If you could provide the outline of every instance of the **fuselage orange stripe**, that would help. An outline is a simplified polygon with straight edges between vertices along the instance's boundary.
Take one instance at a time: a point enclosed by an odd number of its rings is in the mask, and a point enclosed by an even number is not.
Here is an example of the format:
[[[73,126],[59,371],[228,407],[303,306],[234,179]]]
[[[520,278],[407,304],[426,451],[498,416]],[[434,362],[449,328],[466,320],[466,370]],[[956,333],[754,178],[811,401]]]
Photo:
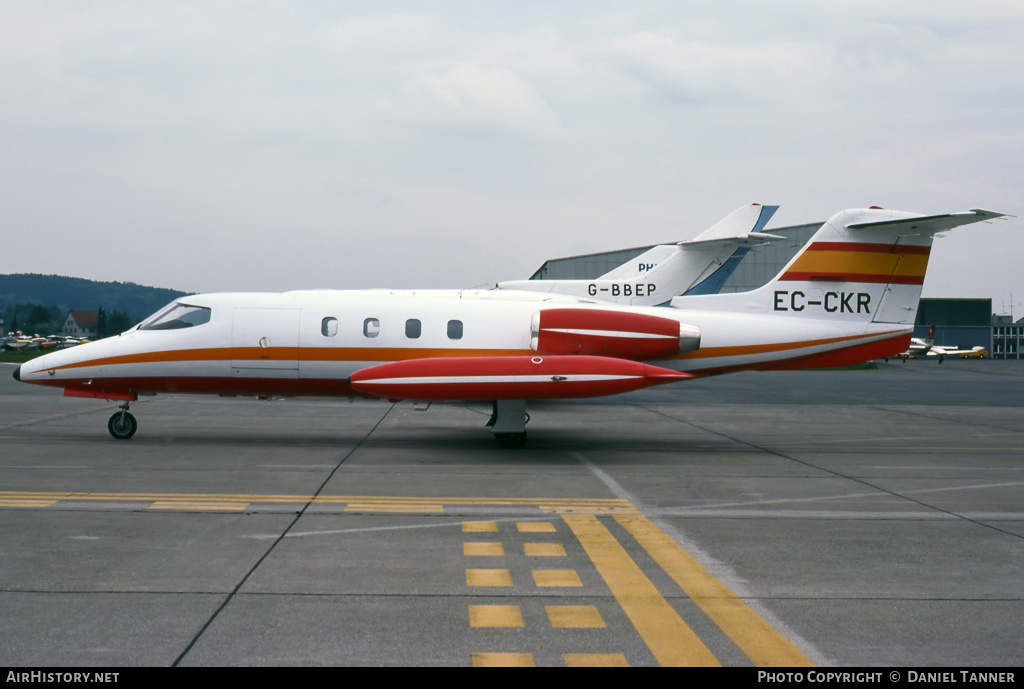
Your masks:
[[[532,350],[496,349],[400,348],[372,348],[274,347],[265,349],[257,347],[224,347],[157,351],[107,357],[57,366],[52,370],[60,370],[94,366],[106,366],[132,364],[207,361],[298,361],[302,362],[359,361],[395,361],[420,358],[517,356],[535,354]]]

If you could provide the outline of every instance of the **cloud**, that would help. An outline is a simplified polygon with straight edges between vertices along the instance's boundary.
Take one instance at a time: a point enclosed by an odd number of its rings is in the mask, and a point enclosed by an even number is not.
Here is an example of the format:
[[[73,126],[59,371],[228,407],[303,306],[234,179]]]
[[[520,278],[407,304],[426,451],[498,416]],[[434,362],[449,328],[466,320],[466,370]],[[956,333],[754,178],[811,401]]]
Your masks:
[[[648,86],[652,95],[682,104],[703,105],[713,102],[754,107],[786,97],[797,85],[820,82],[826,78],[828,57],[821,45],[811,42],[769,41],[765,40],[746,44],[712,43],[701,41],[680,41],[658,33],[646,31],[616,39],[611,43],[610,53],[623,70]]]
[[[399,99],[396,104],[395,118],[412,127],[421,126],[453,133],[475,135],[503,134],[517,136],[546,136],[558,128],[558,118],[541,96],[511,70],[504,68],[487,68],[474,64],[460,63],[443,70],[418,72],[402,85]]]
[[[792,0],[763,7],[746,3],[538,3],[469,5],[273,3],[17,3],[0,6],[0,230],[5,236],[0,272],[56,272],[198,290],[388,285],[436,287],[470,285],[527,275],[547,257],[688,238],[745,202],[781,203],[777,225],[822,220],[841,208],[874,203],[931,213],[981,206],[1018,214],[1024,155],[1023,12],[1013,3],[932,3],[925,12],[915,3],[843,2],[824,4]],[[991,250],[966,254],[961,272],[981,282],[993,275]],[[1013,244],[997,252],[1006,262],[1024,247]],[[41,235],[60,249],[38,251]]]

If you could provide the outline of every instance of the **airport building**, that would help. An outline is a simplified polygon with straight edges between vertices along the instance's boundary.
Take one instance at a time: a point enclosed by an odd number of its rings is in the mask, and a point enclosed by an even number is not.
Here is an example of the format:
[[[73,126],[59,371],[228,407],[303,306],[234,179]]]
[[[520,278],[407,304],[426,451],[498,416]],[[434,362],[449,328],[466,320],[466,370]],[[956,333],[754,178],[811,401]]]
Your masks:
[[[997,319],[992,313],[991,299],[925,299],[921,300],[913,336],[924,339],[934,325],[934,345],[963,349],[983,345],[993,358],[1024,358],[1021,346],[1024,335],[1024,319],[1019,323],[996,323]],[[742,292],[756,289],[775,277],[820,227],[822,222],[767,230],[771,234],[786,237],[787,241],[776,241],[752,248],[722,287],[722,292]],[[535,280],[578,279],[594,279],[649,250],[651,245],[627,249],[552,259],[548,260],[529,278]]]
[[[994,328],[991,299],[949,298],[921,298],[918,310],[913,337],[925,339],[934,326],[933,345],[968,350],[976,346],[982,346],[995,358],[996,353],[993,343]]]
[[[1024,350],[1022,346],[1024,342],[1024,319],[1020,319],[1016,323],[1012,322],[1012,316],[994,316],[993,321],[993,338],[991,351],[993,358],[1008,359],[1019,359],[1024,358]]]

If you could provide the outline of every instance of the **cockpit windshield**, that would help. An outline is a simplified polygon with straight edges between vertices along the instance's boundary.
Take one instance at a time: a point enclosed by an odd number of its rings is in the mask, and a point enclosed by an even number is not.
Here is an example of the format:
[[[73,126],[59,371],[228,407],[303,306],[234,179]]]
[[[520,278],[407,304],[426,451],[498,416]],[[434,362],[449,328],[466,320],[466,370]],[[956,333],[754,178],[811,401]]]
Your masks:
[[[176,302],[144,321],[138,326],[138,330],[168,330],[194,327],[209,322],[211,315],[211,309],[204,307],[190,305],[180,302]]]

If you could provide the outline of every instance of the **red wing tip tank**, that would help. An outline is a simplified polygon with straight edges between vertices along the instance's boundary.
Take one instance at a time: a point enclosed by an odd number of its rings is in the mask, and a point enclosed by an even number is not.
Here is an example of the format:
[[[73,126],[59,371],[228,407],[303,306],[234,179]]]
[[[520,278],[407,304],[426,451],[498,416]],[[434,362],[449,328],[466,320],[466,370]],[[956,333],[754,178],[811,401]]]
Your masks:
[[[354,373],[349,379],[351,387],[356,391],[381,397],[415,400],[451,401],[582,398],[618,394],[694,377],[690,374],[629,360],[586,355],[536,356],[420,359],[381,364]]]

